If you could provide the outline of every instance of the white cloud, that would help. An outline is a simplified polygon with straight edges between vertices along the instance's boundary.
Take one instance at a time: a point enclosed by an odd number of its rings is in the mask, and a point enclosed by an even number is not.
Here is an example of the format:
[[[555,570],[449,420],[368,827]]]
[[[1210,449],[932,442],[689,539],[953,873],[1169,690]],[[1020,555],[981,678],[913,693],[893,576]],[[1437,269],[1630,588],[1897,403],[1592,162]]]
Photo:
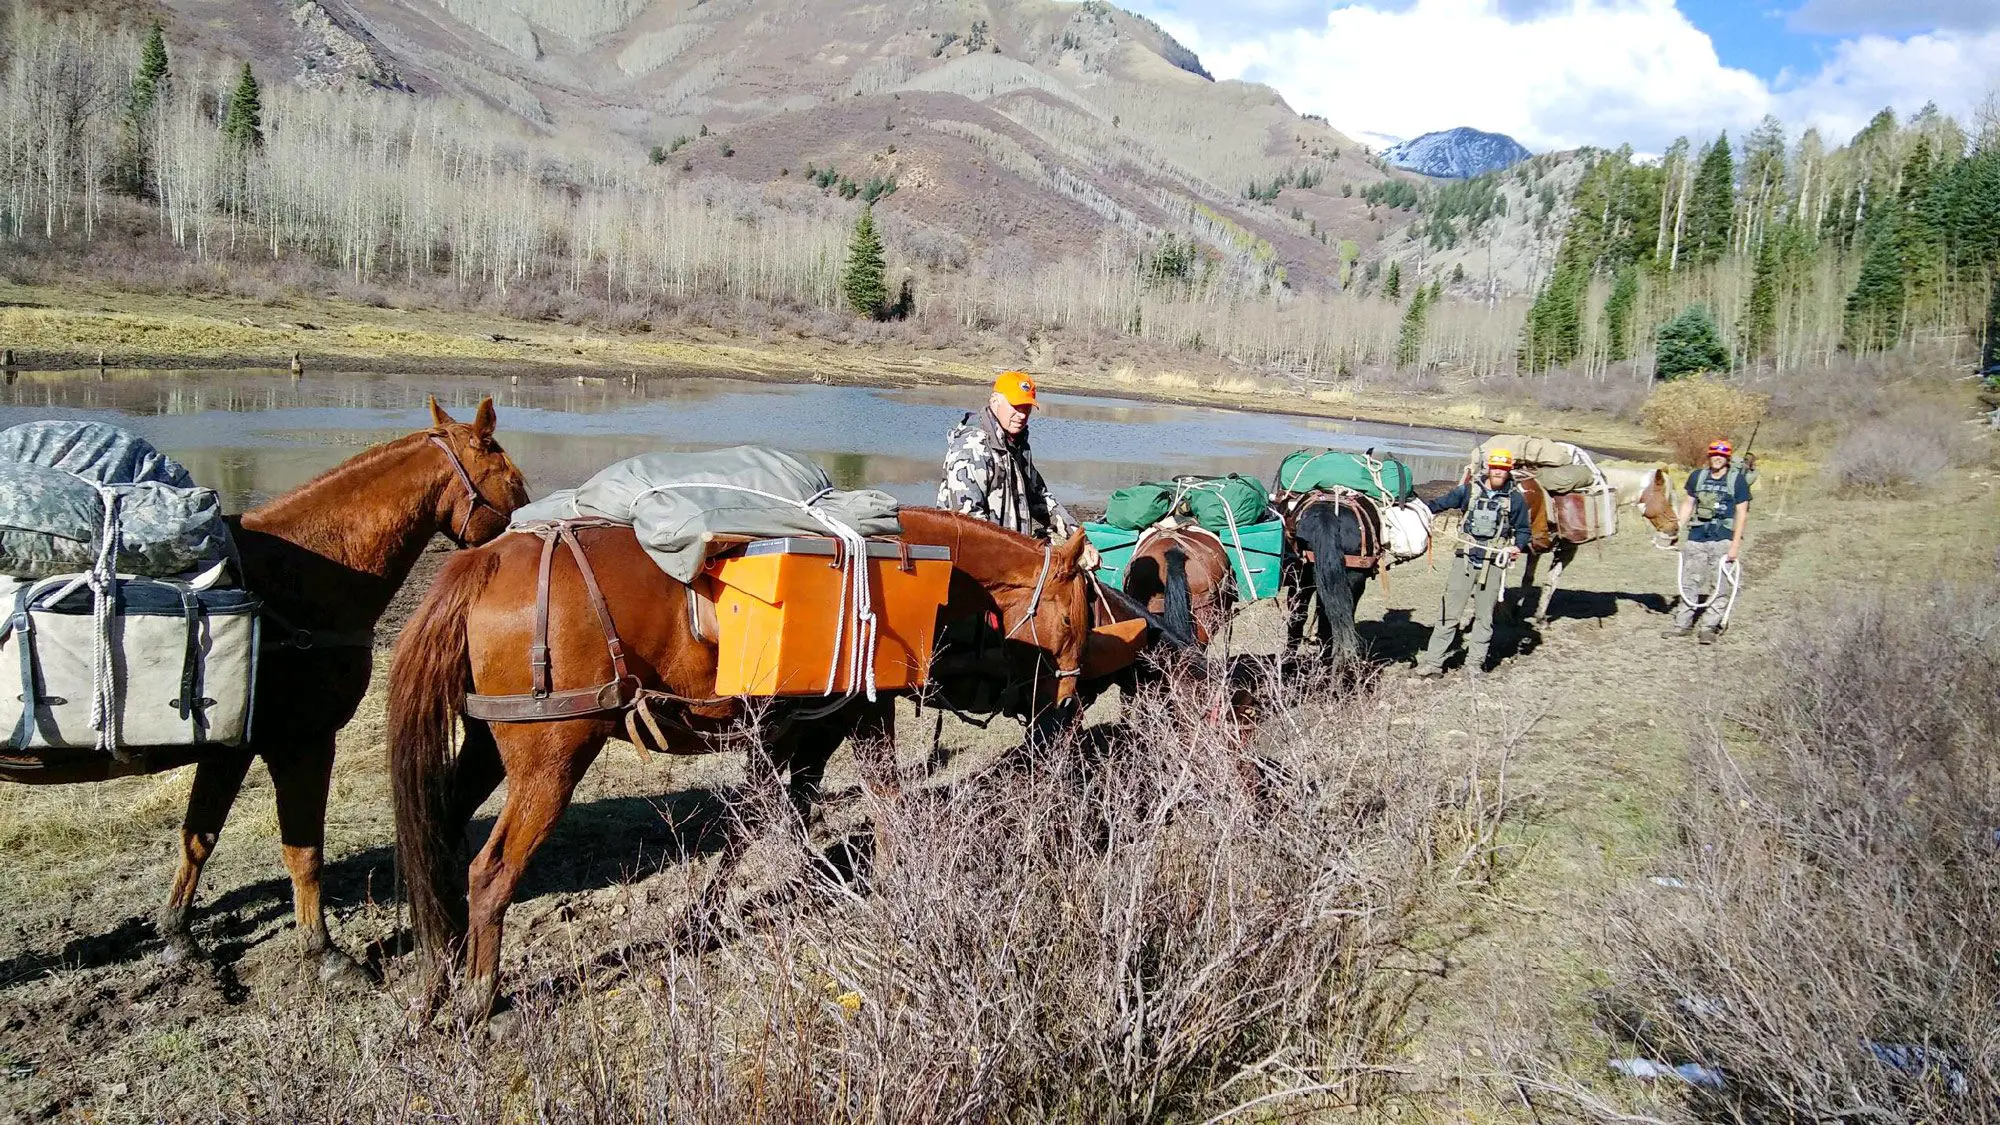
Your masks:
[[[1799,30],[1826,34],[1883,33],[1918,31],[1942,28],[1973,30],[2000,27],[2000,4],[1992,0],[1806,0],[1790,16],[1789,25]]]
[[[1460,124],[1510,134],[1537,151],[1629,142],[1642,151],[1659,151],[1677,135],[1710,136],[1721,130],[1741,131],[1774,112],[1795,129],[1812,123],[1843,139],[1886,104],[1906,114],[1933,99],[1948,112],[1968,113],[2000,75],[2000,28],[1988,34],[1942,31],[1904,39],[1870,36],[1839,43],[1817,74],[1781,77],[1775,85],[1746,70],[1722,65],[1711,39],[1668,0],[1574,0],[1529,4],[1516,0],[1385,0],[1331,8],[1318,27],[1239,31],[1154,6],[1156,15],[1218,75],[1269,82],[1301,111],[1324,114],[1339,128],[1411,136]]]

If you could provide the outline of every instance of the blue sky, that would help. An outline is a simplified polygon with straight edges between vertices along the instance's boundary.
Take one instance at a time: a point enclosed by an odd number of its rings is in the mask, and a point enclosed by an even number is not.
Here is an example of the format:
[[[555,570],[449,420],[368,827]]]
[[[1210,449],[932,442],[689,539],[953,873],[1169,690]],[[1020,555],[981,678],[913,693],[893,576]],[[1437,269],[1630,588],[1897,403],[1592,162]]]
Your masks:
[[[2000,0],[1128,0],[1200,53],[1212,73],[1271,83],[1300,111],[1321,113],[1346,132],[1407,136],[1462,124],[1510,133],[1537,150],[1630,142],[1643,152],[1659,151],[1676,136],[1742,131],[1774,113],[1796,132],[1809,124],[1843,140],[1886,104],[1907,115],[1930,101],[1970,122],[2000,90]]]

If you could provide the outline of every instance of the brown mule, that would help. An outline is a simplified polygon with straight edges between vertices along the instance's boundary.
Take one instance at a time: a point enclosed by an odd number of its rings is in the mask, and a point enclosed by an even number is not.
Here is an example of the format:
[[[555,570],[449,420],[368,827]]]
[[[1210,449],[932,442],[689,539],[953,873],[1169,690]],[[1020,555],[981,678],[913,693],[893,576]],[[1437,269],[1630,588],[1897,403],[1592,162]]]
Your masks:
[[[372,629],[432,537],[442,532],[464,546],[484,542],[504,530],[510,512],[528,499],[522,476],[494,438],[495,412],[488,398],[469,424],[456,422],[432,401],[433,428],[373,447],[270,503],[230,520],[247,587],[265,600],[265,649],[258,662],[255,735],[247,747],[146,758],[127,765],[94,753],[55,763],[0,757],[0,779],[31,783],[83,783],[197,763],[183,829],[180,865],[157,923],[170,961],[198,956],[188,923],[199,880],[253,758],[264,758],[272,778],[285,866],[293,882],[295,918],[305,957],[319,959],[323,977],[356,971],[353,962],[330,940],[321,899],[324,828],[336,734],[352,717],[366,692],[372,668]]]
[[[629,682],[609,697],[616,705],[561,718],[490,722],[464,717],[468,696],[534,696],[530,651],[535,642],[543,545],[536,535],[515,534],[451,560],[401,636],[394,663],[389,714],[400,863],[418,940],[441,969],[454,955],[463,959],[465,978],[457,1013],[466,1022],[486,1019],[497,997],[504,916],[529,862],[569,803],[575,786],[608,739],[617,737],[672,754],[703,754],[750,747],[753,780],[774,780],[776,767],[791,769],[795,800],[814,785],[827,757],[851,734],[865,733],[870,750],[882,751],[893,734],[893,701],[857,701],[826,717],[785,723],[755,713],[741,700],[713,698],[717,650],[695,635],[685,586],[662,573],[627,526],[598,524],[572,531],[596,578],[597,596],[567,549],[552,553],[546,590],[549,694],[602,692],[616,682],[614,668],[622,660]],[[930,509],[902,510],[903,541],[951,548],[955,570],[938,628],[949,639],[961,625],[988,629],[996,642],[989,651],[1030,691],[1030,717],[1072,711],[1090,628],[1089,578],[1078,566],[1085,538],[1050,547],[967,516]],[[452,868],[471,815],[504,778],[506,801],[483,847],[469,866],[464,900],[457,900]],[[871,789],[893,797],[897,784],[893,763],[876,752],[860,762]],[[455,755],[449,743],[453,725],[463,721],[463,738]],[[599,604],[611,621],[615,641],[600,622]],[[622,703],[637,695],[640,721]],[[442,1000],[440,975],[429,999]],[[936,659],[950,661],[949,640]]]
[[[1226,549],[1218,536],[1196,528],[1155,527],[1141,536],[1125,572],[1123,590],[1162,618],[1171,639],[1183,647],[1202,647],[1231,620],[1237,599],[1233,572]]]

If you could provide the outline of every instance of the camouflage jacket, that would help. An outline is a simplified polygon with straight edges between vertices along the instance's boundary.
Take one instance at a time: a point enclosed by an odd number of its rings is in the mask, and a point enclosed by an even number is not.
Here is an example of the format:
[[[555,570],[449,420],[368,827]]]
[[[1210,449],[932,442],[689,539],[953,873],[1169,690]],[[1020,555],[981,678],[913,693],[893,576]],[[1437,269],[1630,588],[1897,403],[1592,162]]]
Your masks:
[[[938,507],[975,516],[1030,537],[1061,542],[1069,538],[1080,525],[1050,494],[1047,485],[1034,465],[1026,435],[1011,439],[1001,433],[990,411],[982,410],[976,415],[968,413],[950,433],[938,495]]]

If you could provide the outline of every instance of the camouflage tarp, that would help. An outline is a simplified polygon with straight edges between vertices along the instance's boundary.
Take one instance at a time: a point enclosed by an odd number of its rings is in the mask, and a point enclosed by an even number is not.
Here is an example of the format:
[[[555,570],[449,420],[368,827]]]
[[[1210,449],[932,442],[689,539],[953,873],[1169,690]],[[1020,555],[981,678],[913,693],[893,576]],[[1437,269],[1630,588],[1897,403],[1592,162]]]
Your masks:
[[[235,557],[216,492],[195,486],[185,469],[133,433],[103,423],[33,422],[0,431],[0,574],[32,579],[93,570],[100,553],[107,504],[115,504],[118,551],[114,565],[120,573],[163,578],[202,570]]]
[[[683,583],[692,580],[706,557],[707,533],[767,537],[830,534],[829,529],[801,507],[804,503],[863,536],[890,536],[900,533],[897,502],[888,494],[873,490],[835,491],[824,469],[799,457],[764,447],[739,446],[698,453],[664,453],[643,455],[612,464],[575,490],[563,490],[513,512],[513,527],[562,518],[599,517],[632,524],[642,545],[665,573]]]

